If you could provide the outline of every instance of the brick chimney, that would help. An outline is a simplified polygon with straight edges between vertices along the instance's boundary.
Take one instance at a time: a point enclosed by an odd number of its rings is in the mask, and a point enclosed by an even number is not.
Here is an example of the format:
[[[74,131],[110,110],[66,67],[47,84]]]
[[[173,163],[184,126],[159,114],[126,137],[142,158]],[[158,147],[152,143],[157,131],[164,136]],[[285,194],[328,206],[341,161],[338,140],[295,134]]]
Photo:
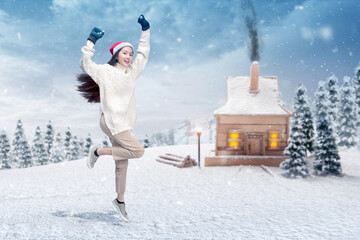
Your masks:
[[[258,93],[259,89],[258,90],[259,74],[259,62],[255,61],[253,62],[252,62],[250,70],[250,85],[249,92],[252,93]]]

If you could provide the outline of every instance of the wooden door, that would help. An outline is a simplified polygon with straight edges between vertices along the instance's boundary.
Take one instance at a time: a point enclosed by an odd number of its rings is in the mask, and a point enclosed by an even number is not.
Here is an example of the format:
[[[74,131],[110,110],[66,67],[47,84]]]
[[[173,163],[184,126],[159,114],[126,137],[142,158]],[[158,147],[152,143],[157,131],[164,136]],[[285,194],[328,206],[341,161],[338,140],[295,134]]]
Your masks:
[[[247,138],[246,145],[247,155],[254,155],[259,156],[264,155],[263,147],[263,143],[264,139],[262,135],[248,135]]]

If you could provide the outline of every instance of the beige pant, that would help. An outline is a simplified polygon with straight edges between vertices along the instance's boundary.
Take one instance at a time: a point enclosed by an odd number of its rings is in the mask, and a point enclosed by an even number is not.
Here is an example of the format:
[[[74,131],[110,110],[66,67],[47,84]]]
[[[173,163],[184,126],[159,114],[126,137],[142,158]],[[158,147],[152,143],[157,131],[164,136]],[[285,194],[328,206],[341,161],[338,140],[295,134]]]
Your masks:
[[[119,133],[115,135],[112,135],[105,122],[103,113],[100,120],[100,126],[102,130],[109,138],[112,145],[112,155],[115,162],[115,178],[116,192],[119,194],[124,194],[126,187],[126,178],[128,163],[128,159],[133,158],[140,158],[144,153],[144,149],[142,145],[133,137],[129,131],[124,131]]]

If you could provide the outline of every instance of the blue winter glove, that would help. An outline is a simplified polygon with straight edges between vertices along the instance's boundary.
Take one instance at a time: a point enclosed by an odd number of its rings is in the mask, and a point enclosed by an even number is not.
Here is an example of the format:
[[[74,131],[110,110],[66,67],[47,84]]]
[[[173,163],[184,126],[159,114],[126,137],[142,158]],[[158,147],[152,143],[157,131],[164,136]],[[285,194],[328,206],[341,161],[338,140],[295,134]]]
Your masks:
[[[100,29],[96,27],[94,27],[91,32],[87,40],[89,40],[95,44],[97,40],[101,38],[104,34],[104,32]]]
[[[138,23],[142,26],[142,31],[146,31],[147,30],[150,28],[150,25],[148,21],[147,21],[143,15],[140,15],[138,19]]]

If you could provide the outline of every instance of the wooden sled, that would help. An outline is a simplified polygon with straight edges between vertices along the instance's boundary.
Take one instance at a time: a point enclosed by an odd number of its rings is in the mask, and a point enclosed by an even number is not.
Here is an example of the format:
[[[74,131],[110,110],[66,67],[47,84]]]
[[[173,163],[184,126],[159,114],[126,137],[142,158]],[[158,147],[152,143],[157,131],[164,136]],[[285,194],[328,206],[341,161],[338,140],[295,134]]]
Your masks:
[[[190,155],[188,155],[185,157],[175,155],[173,154],[167,153],[164,155],[159,155],[159,156],[156,160],[159,162],[174,166],[179,167],[177,168],[182,168],[196,166],[198,165],[194,159],[191,159]]]

